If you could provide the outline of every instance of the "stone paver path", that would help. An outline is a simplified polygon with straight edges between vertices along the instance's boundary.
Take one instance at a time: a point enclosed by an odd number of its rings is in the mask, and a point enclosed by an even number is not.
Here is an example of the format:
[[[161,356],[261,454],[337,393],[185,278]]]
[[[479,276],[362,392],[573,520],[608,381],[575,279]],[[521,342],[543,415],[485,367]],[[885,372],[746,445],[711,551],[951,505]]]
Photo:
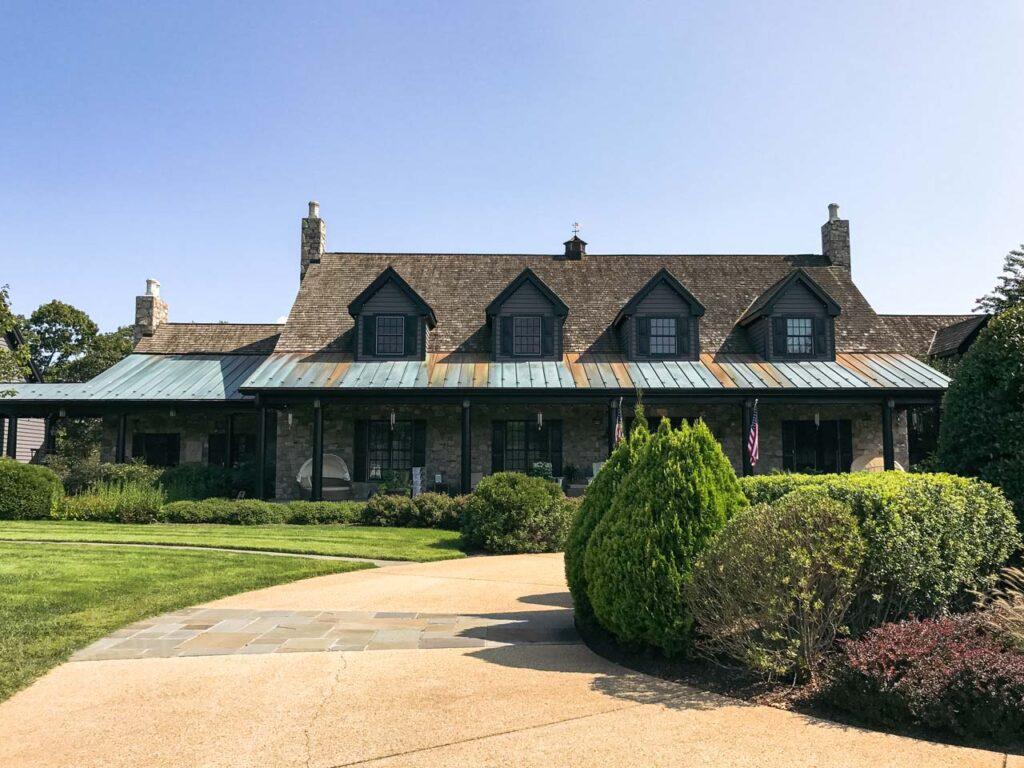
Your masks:
[[[626,670],[592,653],[571,633],[571,608],[559,555],[532,555],[413,564],[324,576],[235,596],[138,624],[111,636],[0,705],[0,765],[4,768],[116,768],[120,767],[271,768],[411,767],[630,768],[710,766],[728,768],[954,768],[1024,768],[1020,756],[949,746],[857,729],[730,699]]]
[[[579,642],[568,612],[547,612],[528,621],[453,614],[392,611],[303,611],[214,608],[189,608],[132,624],[76,653],[71,661],[271,653],[500,647],[515,643],[556,643]]]

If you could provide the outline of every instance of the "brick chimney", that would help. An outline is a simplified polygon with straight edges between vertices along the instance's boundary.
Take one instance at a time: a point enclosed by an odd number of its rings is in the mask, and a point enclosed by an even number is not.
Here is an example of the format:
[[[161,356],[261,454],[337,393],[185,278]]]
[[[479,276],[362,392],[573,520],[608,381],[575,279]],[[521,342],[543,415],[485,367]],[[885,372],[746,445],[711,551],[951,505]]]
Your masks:
[[[142,337],[153,335],[158,326],[168,321],[168,305],[160,296],[160,281],[151,278],[146,280],[146,294],[136,297],[135,311],[134,340],[136,345]]]
[[[319,263],[324,252],[326,237],[326,225],[319,215],[319,203],[315,201],[310,201],[308,217],[302,219],[301,234],[301,251],[300,280],[304,277],[309,265],[313,263]]]
[[[829,219],[821,228],[822,252],[831,265],[842,267],[849,271],[851,267],[851,254],[849,220],[839,219],[839,204],[833,203],[828,205]]]

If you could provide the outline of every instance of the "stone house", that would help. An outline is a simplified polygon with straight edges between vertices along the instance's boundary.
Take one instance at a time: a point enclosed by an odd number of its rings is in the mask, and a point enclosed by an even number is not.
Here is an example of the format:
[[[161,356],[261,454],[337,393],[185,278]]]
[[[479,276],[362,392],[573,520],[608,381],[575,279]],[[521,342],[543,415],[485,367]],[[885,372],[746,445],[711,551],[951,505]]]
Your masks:
[[[619,417],[627,427],[639,399],[649,416],[705,420],[739,473],[836,472],[906,467],[923,452],[949,379],[923,362],[936,332],[973,317],[879,315],[852,280],[849,224],[832,204],[821,231],[822,253],[773,255],[592,255],[577,234],[554,254],[402,254],[329,252],[318,204],[312,203],[301,225],[299,289],[286,322],[279,325],[173,323],[155,280],[137,300],[135,353],[85,385],[26,385],[0,407],[12,416],[102,416],[107,420],[105,458],[167,465],[185,462],[256,466],[259,494],[279,499],[365,496],[384,483],[415,481],[419,489],[468,490],[484,475],[500,470],[530,471],[540,461],[576,492],[610,453]],[[759,431],[759,456],[751,457],[747,437],[756,412]]]

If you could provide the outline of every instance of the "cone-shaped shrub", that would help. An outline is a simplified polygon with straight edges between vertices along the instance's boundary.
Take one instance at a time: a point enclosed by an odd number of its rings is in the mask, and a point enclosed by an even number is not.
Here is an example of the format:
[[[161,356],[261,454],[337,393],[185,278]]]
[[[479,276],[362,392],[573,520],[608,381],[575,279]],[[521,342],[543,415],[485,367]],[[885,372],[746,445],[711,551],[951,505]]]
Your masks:
[[[635,419],[630,434],[618,443],[610,457],[603,465],[587,489],[569,532],[564,555],[566,578],[573,601],[576,623],[583,627],[593,626],[594,621],[593,611],[587,594],[587,582],[584,567],[585,555],[589,541],[596,526],[610,508],[620,483],[625,476],[641,443],[650,438],[641,405],[637,405]]]
[[[654,646],[671,655],[687,652],[692,642],[694,621],[683,598],[683,586],[690,580],[695,560],[731,516],[747,504],[733,471],[716,440],[703,422],[673,430],[664,419],[656,433],[638,444],[625,477],[619,483],[609,510],[596,524],[583,561],[588,596],[597,622],[627,646]]]

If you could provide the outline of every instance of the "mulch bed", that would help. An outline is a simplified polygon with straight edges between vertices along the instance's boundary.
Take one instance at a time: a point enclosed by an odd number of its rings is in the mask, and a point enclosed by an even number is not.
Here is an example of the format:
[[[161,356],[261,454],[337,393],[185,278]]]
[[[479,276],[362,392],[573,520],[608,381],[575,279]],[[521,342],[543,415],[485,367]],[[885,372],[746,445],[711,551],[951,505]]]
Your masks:
[[[599,628],[576,627],[585,644],[597,654],[628,669],[750,703],[769,706],[850,726],[950,745],[976,748],[1024,756],[1024,740],[1014,745],[996,744],[982,740],[961,738],[954,735],[920,728],[886,728],[859,719],[820,700],[815,685],[783,681],[767,682],[741,668],[699,659],[668,659],[653,649],[635,651],[623,648],[606,632]]]

